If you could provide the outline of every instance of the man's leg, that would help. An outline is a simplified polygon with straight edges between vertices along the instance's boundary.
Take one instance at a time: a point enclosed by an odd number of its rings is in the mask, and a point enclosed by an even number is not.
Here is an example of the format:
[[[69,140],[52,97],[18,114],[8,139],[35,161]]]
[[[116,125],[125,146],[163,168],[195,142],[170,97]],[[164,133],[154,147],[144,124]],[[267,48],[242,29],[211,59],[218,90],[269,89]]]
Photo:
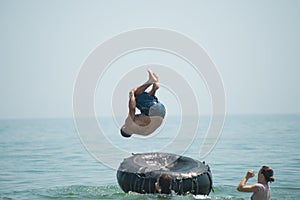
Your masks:
[[[151,91],[150,90],[149,95],[155,96],[156,91],[159,89],[159,84],[160,83],[157,82],[153,83]]]
[[[158,76],[154,73],[149,69],[148,68],[149,78],[147,82],[146,82],[142,85],[135,89],[133,90],[135,90],[134,94],[136,97],[143,93],[146,89],[154,83],[158,81],[157,77]]]

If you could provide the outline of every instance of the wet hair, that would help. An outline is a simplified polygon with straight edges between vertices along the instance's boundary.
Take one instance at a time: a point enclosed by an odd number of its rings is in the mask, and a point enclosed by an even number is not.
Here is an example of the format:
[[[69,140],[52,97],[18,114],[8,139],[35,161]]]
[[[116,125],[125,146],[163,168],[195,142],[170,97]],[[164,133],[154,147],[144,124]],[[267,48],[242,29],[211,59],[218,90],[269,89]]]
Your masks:
[[[267,183],[270,182],[274,182],[275,180],[274,176],[273,178],[274,173],[272,168],[268,166],[262,166],[261,170],[260,168],[260,173],[263,174],[264,177]]]
[[[160,175],[158,179],[158,183],[161,189],[161,193],[164,194],[171,194],[172,179],[170,175],[164,173]]]

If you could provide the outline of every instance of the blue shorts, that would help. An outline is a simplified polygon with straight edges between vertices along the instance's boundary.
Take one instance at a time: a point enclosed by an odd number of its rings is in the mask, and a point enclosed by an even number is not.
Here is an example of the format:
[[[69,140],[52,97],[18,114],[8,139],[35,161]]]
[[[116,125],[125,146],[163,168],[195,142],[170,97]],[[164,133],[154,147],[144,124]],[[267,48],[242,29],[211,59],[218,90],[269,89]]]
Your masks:
[[[149,116],[160,116],[164,118],[166,111],[164,105],[160,102],[159,102],[157,97],[152,95],[150,95],[146,92],[143,92],[142,94],[136,97],[136,107],[140,110],[142,114]]]

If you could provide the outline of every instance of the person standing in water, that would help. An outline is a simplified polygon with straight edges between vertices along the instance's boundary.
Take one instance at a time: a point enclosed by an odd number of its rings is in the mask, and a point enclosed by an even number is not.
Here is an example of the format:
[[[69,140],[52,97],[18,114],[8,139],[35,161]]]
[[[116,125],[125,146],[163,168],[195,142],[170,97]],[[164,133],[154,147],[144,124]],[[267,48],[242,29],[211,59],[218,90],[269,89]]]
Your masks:
[[[253,192],[252,197],[251,195],[251,200],[270,200],[271,193],[270,190],[270,186],[267,184],[270,182],[274,182],[275,180],[273,176],[274,174],[273,169],[267,166],[263,166],[259,171],[258,176],[258,183],[256,184],[250,185],[246,185],[247,181],[255,175],[253,170],[249,170],[246,175],[239,184],[237,188],[238,191],[243,192]]]
[[[158,101],[158,98],[154,95],[159,88],[158,76],[149,69],[148,70],[149,78],[145,83],[138,87],[131,90],[129,94],[129,102],[128,106],[129,108],[129,112],[124,124],[120,130],[122,137],[130,137],[135,134],[146,136],[154,132],[162,123],[165,116],[166,111],[164,105]],[[136,108],[140,110],[141,114],[136,114]],[[152,85],[152,89],[148,92],[145,90],[150,87]]]

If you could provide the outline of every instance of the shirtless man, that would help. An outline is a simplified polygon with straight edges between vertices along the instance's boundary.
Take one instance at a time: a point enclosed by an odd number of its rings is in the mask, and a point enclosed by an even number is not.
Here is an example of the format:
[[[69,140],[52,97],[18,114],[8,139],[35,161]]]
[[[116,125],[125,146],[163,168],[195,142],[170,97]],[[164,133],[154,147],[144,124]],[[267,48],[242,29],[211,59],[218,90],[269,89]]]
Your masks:
[[[157,97],[155,95],[156,91],[159,89],[158,76],[149,69],[148,68],[149,77],[148,81],[147,81],[142,85],[137,88],[132,89],[129,94],[129,113],[127,119],[126,117],[125,123],[120,130],[122,137],[130,137],[135,134],[146,136],[152,133],[162,124],[165,114],[165,108],[163,104],[159,102]],[[152,90],[146,93],[146,89],[151,86],[152,84]],[[136,108],[140,110],[141,114],[136,114]]]

